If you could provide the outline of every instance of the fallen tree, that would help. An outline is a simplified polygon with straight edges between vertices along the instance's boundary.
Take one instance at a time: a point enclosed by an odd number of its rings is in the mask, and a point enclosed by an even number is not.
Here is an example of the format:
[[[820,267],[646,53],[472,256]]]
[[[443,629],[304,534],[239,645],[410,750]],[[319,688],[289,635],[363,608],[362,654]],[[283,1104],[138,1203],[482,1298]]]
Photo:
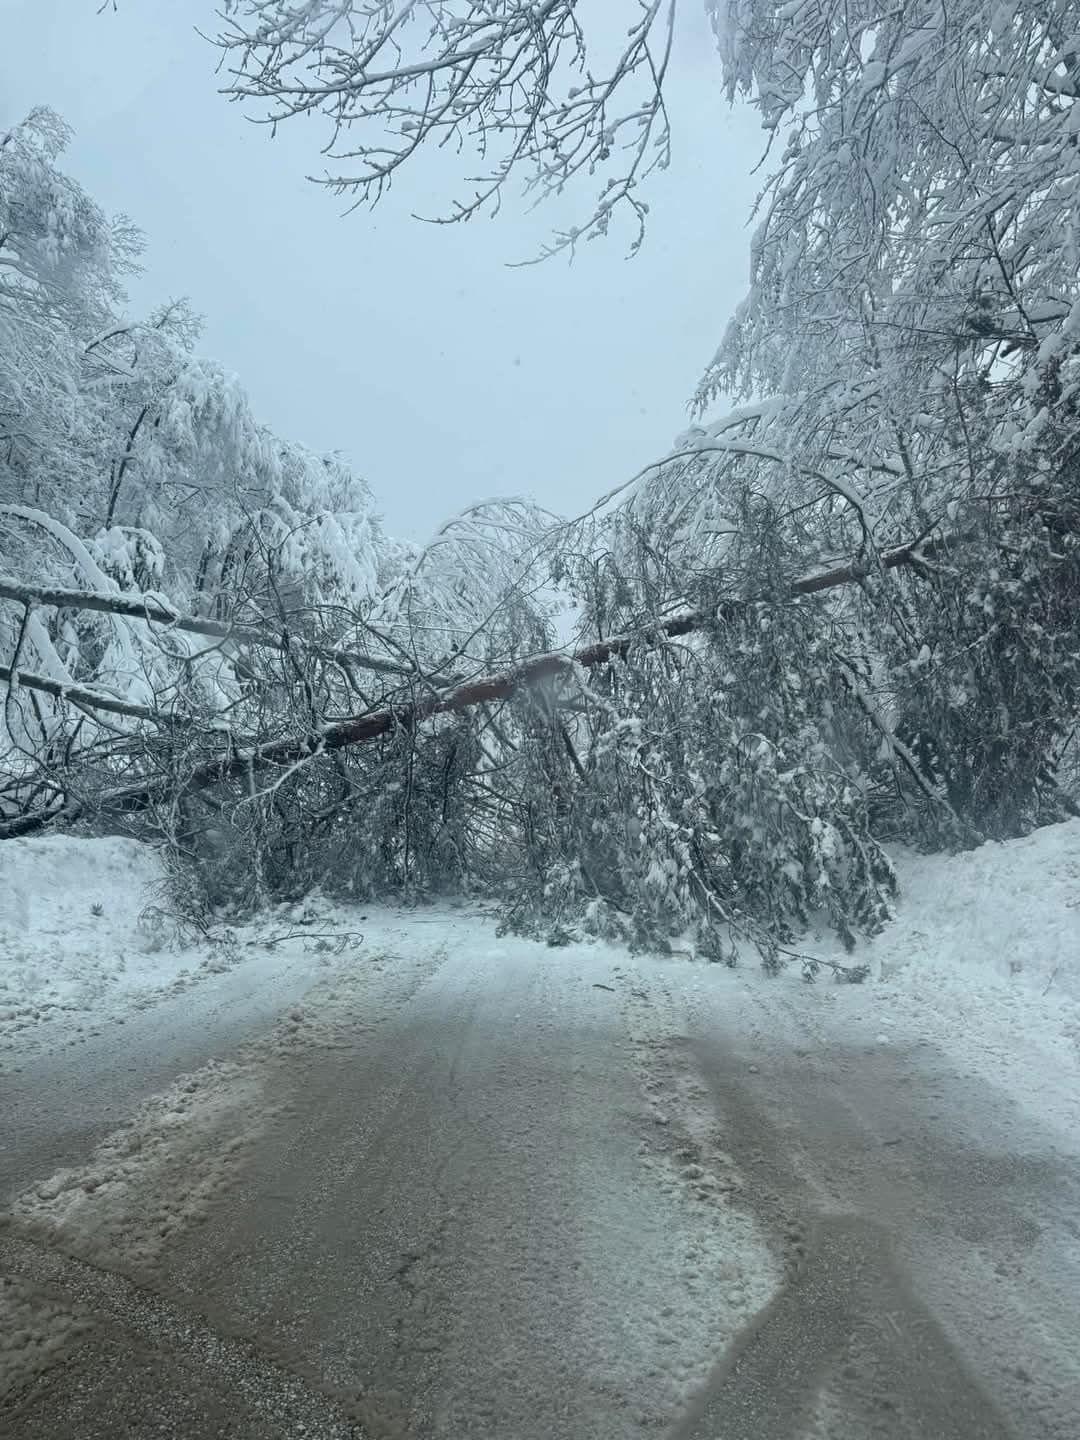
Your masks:
[[[301,766],[320,755],[363,744],[398,731],[414,731],[423,721],[507,698],[523,688],[579,669],[592,669],[627,655],[634,646],[654,647],[672,639],[702,630],[716,621],[725,607],[767,602],[774,597],[762,596],[684,612],[668,619],[567,653],[556,652],[541,655],[500,673],[478,677],[441,694],[430,694],[402,705],[388,705],[307,731],[261,743],[229,742],[220,755],[192,766],[181,780],[173,773],[143,778],[94,796],[92,803],[95,814],[114,815],[140,810],[171,792],[189,793],[267,768]],[[786,600],[819,593],[864,579],[876,568],[890,570],[917,563],[948,543],[919,540],[861,559],[796,579],[779,599]],[[70,823],[85,813],[89,803],[72,798],[38,815],[20,816],[0,824],[0,838],[25,835],[59,821]],[[78,702],[93,705],[92,692],[80,691]]]

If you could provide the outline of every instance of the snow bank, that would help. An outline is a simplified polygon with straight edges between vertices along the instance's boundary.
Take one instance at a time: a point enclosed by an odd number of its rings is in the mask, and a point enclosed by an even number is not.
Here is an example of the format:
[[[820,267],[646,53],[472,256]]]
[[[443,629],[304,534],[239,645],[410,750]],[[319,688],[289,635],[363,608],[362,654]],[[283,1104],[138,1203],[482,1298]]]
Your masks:
[[[0,842],[0,941],[9,951],[20,943],[47,953],[63,948],[65,955],[100,956],[103,931],[112,943],[135,940],[140,915],[164,877],[153,848],[137,841],[114,838],[77,839],[64,835]]]
[[[66,1022],[76,1036],[120,1007],[143,1003],[159,992],[184,988],[196,970],[210,963],[208,955],[174,945],[175,932],[161,908],[166,903],[164,873],[153,847],[130,839],[50,836],[0,842],[0,1054],[26,1042],[28,1034],[50,1021]]]
[[[905,967],[917,966],[924,974],[946,969],[961,980],[1003,979],[1040,994],[1051,988],[1080,1001],[1080,820],[1045,827],[1024,838],[1000,844],[992,843],[952,856],[903,854],[896,858],[902,895],[897,924],[873,944],[881,978],[886,979]]]
[[[798,947],[824,959],[867,964],[871,976],[865,985],[835,985],[824,977],[808,988],[793,964],[778,983],[764,981],[750,962],[734,972],[694,967],[699,980],[688,983],[710,993],[710,1004],[727,1006],[747,989],[769,1007],[777,1036],[807,1025],[817,1031],[820,1047],[934,1046],[961,1072],[986,1080],[989,1096],[1004,1089],[1021,1109],[1055,1130],[1068,1149],[1080,1149],[1080,821],[1038,829],[1028,837],[951,856],[904,853],[895,856],[901,888],[894,922],[850,957],[826,934],[804,936]]]
[[[107,989],[128,977],[128,964],[137,957],[136,971],[146,971],[147,935],[138,918],[154,898],[163,876],[152,848],[131,840],[51,837],[0,842],[0,1025],[20,1018],[12,1010],[31,1013],[56,1008],[89,1008]]]
[[[861,1017],[864,1033],[878,1045],[911,1036],[935,1044],[969,1072],[1010,1093],[1020,1108],[1056,1130],[1062,1143],[1072,1150],[1080,1149],[1080,821],[1040,829],[1026,838],[951,856],[901,856],[899,865],[902,899],[896,922],[869,947],[878,983],[867,991],[878,1018],[868,1012]]]

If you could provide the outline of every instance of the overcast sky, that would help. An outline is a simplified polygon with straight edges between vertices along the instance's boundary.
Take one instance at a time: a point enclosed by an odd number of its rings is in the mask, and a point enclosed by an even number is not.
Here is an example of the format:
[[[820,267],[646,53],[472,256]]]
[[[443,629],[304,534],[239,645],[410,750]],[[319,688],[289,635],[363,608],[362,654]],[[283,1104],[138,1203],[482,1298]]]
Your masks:
[[[119,0],[119,11],[97,14],[99,0],[0,0],[0,127],[37,104],[51,105],[76,128],[65,166],[107,210],[126,212],[147,234],[146,272],[130,288],[136,313],[172,296],[188,295],[207,321],[200,349],[239,374],[259,416],[283,436],[344,454],[371,485],[391,531],[419,539],[455,509],[490,495],[528,493],[559,512],[577,509],[663,452],[686,419],[685,404],[747,282],[749,209],[758,184],[749,173],[762,143],[752,111],[727,107],[701,0],[685,0],[667,94],[676,133],[673,167],[650,185],[651,226],[644,250],[628,261],[625,231],[583,247],[577,258],[514,270],[505,263],[534,253],[551,228],[551,215],[511,205],[498,219],[442,228],[409,220],[409,210],[424,208],[423,175],[404,173],[388,203],[342,218],[343,202],[302,179],[317,168],[320,132],[304,120],[283,127],[275,141],[217,95],[216,54],[192,27],[213,28],[213,5],[201,0]],[[626,0],[593,0],[621,9]]]

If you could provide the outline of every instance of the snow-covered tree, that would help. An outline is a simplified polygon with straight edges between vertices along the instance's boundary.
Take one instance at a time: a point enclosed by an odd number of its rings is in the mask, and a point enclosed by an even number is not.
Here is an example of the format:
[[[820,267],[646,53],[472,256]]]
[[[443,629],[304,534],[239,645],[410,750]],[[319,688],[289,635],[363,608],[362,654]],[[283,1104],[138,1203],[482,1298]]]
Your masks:
[[[52,173],[63,131],[42,115],[8,141],[12,226],[0,256],[29,257],[2,315],[27,362],[0,372],[11,445],[0,476],[9,578],[0,577],[10,751],[23,765],[3,802],[70,814],[93,791],[104,814],[148,814],[235,897],[334,882],[364,893],[477,887],[505,898],[511,924],[586,924],[649,945],[686,933],[719,959],[750,937],[772,961],[797,951],[799,930],[821,915],[849,942],[884,923],[894,879],[880,841],[897,833],[940,845],[1017,832],[1074,806],[1064,786],[1080,680],[1078,501],[1077,25],[1067,0],[922,0],[885,10],[865,0],[710,0],[727,88],[759,107],[774,165],[760,200],[749,293],[697,390],[695,422],[669,454],[572,525],[521,501],[486,501],[450,521],[422,548],[383,537],[365,487],[337,463],[281,441],[253,417],[239,382],[196,354],[194,320],[178,305],[135,325],[121,316],[117,287],[138,246]],[[667,147],[661,84],[674,7],[641,2],[623,44],[589,61],[576,2],[390,8],[361,0],[230,0],[222,39],[236,97],[265,104],[274,122],[318,111],[331,126],[339,168],[329,183],[374,200],[426,142],[457,141],[481,155],[483,178],[453,214],[463,219],[496,198],[515,169],[543,193],[614,165],[584,234],[601,234],[619,205],[643,219],[638,183]],[[576,616],[575,654],[556,653],[565,623],[568,599]],[[81,227],[32,218],[33,205],[83,216]],[[64,232],[67,260],[49,270],[49,227]]]
[[[112,326],[124,276],[133,268],[140,249],[138,236],[125,220],[111,222],[82,189],[57,169],[56,162],[68,140],[68,129],[55,113],[40,108],[0,137],[0,498],[64,509],[65,518],[73,517],[73,502],[102,443],[101,410],[85,386],[85,350]]]
[[[141,240],[128,221],[112,221],[58,165],[69,131],[51,111],[38,110],[0,139],[0,669],[4,683],[3,812],[50,812],[42,797],[64,795],[81,764],[83,797],[141,771],[145,743],[178,745],[178,726],[266,730],[268,697],[300,683],[294,666],[285,677],[259,676],[260,664],[234,637],[245,631],[256,640],[256,657],[283,653],[297,636],[332,645],[398,574],[365,484],[337,460],[280,440],[255,418],[238,380],[194,352],[200,325],[185,302],[170,302],[143,322],[125,315],[123,285],[140,252]],[[327,702],[347,705],[349,688],[342,671],[319,661]]]
[[[0,755],[0,833],[21,834],[55,818],[125,817],[165,833],[212,880],[218,898],[250,902],[270,890],[336,881],[362,891],[468,884],[500,852],[472,821],[478,727],[466,720],[398,723],[397,717],[438,702],[444,692],[551,646],[550,516],[527,502],[492,501],[445,523],[424,548],[392,542],[384,535],[369,488],[338,459],[280,439],[255,417],[240,381],[196,351],[200,326],[186,302],[172,302],[142,321],[124,314],[123,280],[140,250],[128,223],[112,224],[59,165],[67,129],[44,110],[10,133],[0,150],[2,409],[7,444],[0,465],[0,675],[4,719]],[[354,755],[325,740],[336,724],[369,712],[391,716],[377,744]]]
[[[856,690],[868,719],[864,768],[891,777],[919,812],[920,833],[936,840],[1006,833],[1061,814],[1071,803],[1055,782],[1055,764],[1075,711],[1077,348],[1080,288],[1077,245],[1076,16],[1070,3],[913,3],[891,8],[830,0],[710,0],[728,91],[758,106],[775,163],[759,202],[750,288],[697,392],[698,419],[667,463],[652,468],[625,502],[623,528],[648,537],[634,568],[639,593],[682,593],[710,573],[736,595],[756,587],[740,558],[755,553],[746,518],[762,514],[805,572],[856,552],[862,572],[861,586],[829,601],[829,624],[844,626],[833,665]],[[900,547],[910,564],[885,565]]]

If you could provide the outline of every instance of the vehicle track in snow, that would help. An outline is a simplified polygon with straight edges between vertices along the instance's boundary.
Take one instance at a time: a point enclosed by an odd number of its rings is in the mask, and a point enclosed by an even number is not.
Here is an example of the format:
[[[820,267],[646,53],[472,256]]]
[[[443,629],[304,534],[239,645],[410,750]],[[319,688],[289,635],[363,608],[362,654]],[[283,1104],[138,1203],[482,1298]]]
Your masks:
[[[710,1380],[667,1434],[670,1440],[1069,1440],[1080,1432],[1080,1254],[1075,1217],[1080,1211],[1080,1167],[1001,1095],[957,1072],[928,1045],[908,1051],[877,1045],[848,1050],[822,1045],[809,1017],[787,1014],[769,997],[753,1022],[754,1005],[741,1019],[741,1034],[716,1034],[713,1015],[691,1014],[660,1068],[671,1077],[692,1076],[709,1092],[696,1123],[712,1122],[711,1147],[732,1161],[745,1180],[738,1195],[786,1258],[786,1276],[777,1294],[720,1358]]]

